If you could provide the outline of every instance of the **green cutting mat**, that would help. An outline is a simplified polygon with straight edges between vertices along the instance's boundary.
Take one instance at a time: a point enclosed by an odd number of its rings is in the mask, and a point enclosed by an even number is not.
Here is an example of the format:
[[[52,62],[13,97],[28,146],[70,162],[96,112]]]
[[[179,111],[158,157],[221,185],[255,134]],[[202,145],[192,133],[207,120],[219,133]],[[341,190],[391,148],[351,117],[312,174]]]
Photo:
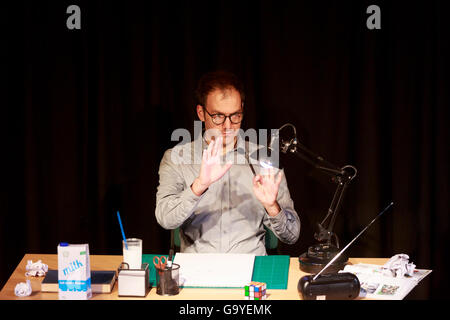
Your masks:
[[[271,255],[267,256],[256,256],[255,259],[252,280],[253,281],[266,283],[268,289],[287,289],[288,277],[290,260],[290,256],[286,255]]]
[[[267,283],[267,289],[287,289],[288,275],[289,272],[290,256],[286,255],[271,255],[267,256],[256,256],[255,258],[252,279],[252,281]],[[142,254],[142,263],[149,263],[149,282],[152,287],[156,287],[156,271],[153,262],[153,256],[163,256],[160,254]],[[167,258],[169,255],[163,255]]]

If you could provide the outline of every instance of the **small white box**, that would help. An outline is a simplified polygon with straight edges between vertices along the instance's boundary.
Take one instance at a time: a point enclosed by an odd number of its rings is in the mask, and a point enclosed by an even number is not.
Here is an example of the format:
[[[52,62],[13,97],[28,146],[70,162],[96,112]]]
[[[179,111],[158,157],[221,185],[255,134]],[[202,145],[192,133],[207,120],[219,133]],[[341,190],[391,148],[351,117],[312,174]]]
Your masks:
[[[118,278],[118,296],[136,296],[145,297],[148,291],[149,287],[149,272],[148,263],[143,263],[141,270],[135,269],[123,269],[123,264],[119,267]]]

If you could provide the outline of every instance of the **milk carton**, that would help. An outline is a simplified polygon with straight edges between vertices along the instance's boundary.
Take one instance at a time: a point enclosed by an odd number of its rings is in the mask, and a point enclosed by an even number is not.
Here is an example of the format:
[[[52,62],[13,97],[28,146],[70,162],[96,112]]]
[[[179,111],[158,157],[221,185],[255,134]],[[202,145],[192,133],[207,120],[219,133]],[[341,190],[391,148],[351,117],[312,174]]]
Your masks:
[[[88,244],[74,244],[60,243],[58,246],[58,291],[59,299],[64,300],[86,300],[92,297],[90,268],[89,257],[89,248]]]

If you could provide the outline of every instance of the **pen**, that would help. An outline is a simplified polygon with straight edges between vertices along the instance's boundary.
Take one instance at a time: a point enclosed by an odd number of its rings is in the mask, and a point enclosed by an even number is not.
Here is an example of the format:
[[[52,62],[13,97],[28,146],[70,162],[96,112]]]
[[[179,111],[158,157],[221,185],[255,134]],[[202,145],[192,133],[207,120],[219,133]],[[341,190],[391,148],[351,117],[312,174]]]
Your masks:
[[[172,264],[173,255],[174,251],[173,249],[170,249],[169,254],[167,265],[168,268],[171,268]]]

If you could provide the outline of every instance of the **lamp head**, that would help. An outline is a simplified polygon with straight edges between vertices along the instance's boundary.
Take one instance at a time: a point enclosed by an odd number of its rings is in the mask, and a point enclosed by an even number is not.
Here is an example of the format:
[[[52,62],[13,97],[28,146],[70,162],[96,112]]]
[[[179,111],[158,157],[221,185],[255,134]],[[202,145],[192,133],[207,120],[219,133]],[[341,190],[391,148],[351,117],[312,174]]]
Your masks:
[[[261,147],[255,151],[249,156],[251,161],[254,163],[259,164],[262,168],[267,169],[274,168],[278,169],[282,169],[279,159],[279,153],[278,149],[269,147]]]

